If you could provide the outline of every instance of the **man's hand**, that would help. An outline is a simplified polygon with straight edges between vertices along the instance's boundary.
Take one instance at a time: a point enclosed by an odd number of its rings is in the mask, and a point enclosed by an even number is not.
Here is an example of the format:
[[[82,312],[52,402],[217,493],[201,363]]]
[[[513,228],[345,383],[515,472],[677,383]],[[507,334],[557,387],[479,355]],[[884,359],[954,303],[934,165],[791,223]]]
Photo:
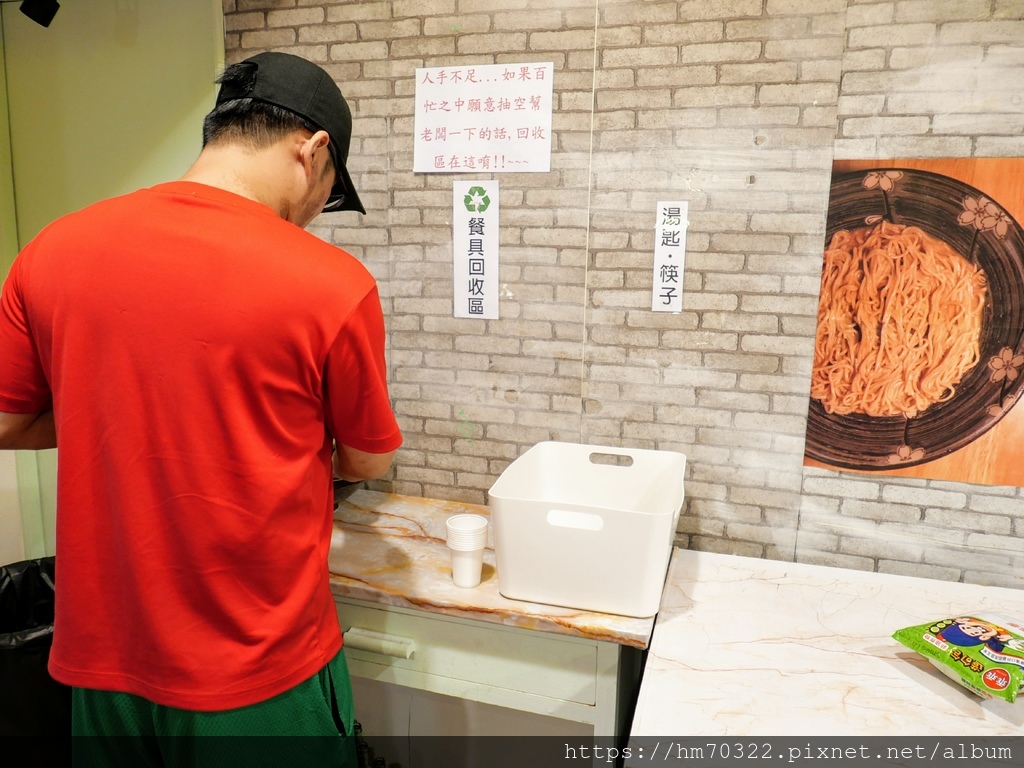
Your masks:
[[[41,413],[29,414],[13,414],[0,411],[0,449],[11,449],[34,450],[48,449],[57,447],[54,419],[52,409]]]

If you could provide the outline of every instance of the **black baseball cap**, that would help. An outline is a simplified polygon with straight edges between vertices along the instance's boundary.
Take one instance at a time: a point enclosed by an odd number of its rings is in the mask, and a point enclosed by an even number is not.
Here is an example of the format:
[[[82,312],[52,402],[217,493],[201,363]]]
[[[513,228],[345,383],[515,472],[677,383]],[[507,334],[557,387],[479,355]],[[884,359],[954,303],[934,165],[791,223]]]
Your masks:
[[[222,82],[216,101],[217,105],[230,100],[248,98],[274,105],[294,113],[309,123],[312,128],[326,131],[330,138],[329,148],[337,173],[337,179],[323,212],[350,210],[366,213],[346,168],[352,129],[351,111],[339,88],[329,74],[316,64],[295,55],[279,52],[265,52],[250,57],[243,62],[255,65],[255,72],[246,87]]]

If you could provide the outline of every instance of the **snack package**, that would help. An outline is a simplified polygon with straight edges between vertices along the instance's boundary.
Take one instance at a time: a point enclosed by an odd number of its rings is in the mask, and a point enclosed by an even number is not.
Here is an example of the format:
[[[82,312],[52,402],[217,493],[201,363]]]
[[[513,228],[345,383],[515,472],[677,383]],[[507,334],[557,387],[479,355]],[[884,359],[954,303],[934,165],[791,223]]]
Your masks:
[[[976,694],[986,699],[997,698],[1013,702],[1024,681],[1024,622],[992,614],[941,619],[931,623],[908,627],[895,632],[892,637],[905,646],[921,654],[945,674]]]

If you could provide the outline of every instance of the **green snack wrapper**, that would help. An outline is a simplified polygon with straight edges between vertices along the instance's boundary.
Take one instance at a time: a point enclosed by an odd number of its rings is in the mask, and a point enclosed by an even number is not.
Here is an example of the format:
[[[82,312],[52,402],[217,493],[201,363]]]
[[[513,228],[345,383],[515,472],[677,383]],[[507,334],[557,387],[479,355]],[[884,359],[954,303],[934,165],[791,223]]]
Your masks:
[[[1024,623],[991,613],[943,619],[898,630],[891,636],[905,646],[921,654],[946,675],[981,697],[988,699],[997,698],[1013,703],[1024,681]]]

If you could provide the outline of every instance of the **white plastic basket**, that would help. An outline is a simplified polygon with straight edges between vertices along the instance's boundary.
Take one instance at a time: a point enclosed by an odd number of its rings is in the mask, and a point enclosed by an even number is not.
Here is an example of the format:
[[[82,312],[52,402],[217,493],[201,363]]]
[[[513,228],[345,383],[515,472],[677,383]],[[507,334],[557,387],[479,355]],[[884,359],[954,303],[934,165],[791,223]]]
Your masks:
[[[650,617],[658,611],[682,501],[685,455],[676,452],[612,447],[549,441],[533,446],[507,468],[490,489],[489,502],[493,529],[499,592],[509,598],[636,617]]]

